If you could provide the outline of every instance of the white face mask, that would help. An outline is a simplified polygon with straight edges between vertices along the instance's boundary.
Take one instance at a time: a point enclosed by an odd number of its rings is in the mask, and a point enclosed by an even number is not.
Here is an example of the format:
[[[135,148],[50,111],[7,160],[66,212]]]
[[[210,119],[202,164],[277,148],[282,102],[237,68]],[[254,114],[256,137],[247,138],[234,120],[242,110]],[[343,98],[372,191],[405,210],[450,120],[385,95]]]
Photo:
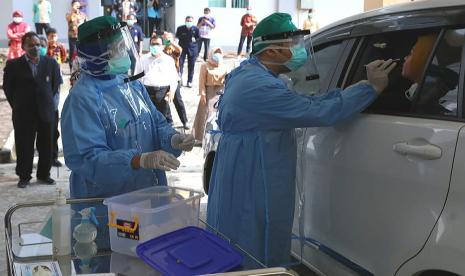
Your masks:
[[[21,17],[13,17],[13,21],[16,23],[21,23],[23,20],[23,18]]]

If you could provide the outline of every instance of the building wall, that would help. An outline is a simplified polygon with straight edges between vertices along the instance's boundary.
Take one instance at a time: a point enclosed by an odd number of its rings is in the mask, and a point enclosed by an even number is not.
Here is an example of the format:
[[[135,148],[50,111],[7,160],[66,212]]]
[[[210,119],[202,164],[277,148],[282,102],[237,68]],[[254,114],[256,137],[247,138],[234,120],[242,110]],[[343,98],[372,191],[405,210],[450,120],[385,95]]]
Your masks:
[[[364,6],[364,10],[367,11],[380,8],[383,7],[396,4],[404,3],[412,1],[413,0],[365,0]]]

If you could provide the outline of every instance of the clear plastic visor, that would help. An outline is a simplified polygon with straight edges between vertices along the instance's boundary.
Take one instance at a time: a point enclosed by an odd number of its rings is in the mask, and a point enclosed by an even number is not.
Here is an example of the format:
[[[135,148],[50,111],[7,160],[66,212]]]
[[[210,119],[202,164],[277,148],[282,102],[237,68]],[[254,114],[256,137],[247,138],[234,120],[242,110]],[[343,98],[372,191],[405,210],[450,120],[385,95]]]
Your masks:
[[[78,61],[82,71],[94,76],[112,75],[119,74],[125,75],[129,78],[133,77],[136,66],[139,61],[139,54],[135,44],[132,39],[130,32],[126,25],[116,30],[112,30],[107,36],[103,36],[96,41],[87,43],[79,47],[78,52]]]

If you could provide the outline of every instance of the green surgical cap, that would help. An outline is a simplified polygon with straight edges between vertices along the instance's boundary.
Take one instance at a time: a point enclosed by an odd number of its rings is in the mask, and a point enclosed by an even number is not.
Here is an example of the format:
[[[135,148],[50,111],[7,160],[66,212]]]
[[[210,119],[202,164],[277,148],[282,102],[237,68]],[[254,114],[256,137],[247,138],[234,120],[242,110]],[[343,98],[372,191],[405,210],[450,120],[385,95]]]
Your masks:
[[[108,29],[112,27],[118,25],[118,23],[117,19],[111,16],[101,16],[88,21],[87,21],[79,26],[78,31],[78,41],[82,41],[86,39],[86,38],[103,30]]]
[[[292,31],[299,29],[292,23],[292,18],[289,14],[276,12],[270,15],[259,22],[256,27],[253,33],[253,38],[260,37],[266,35],[281,33]],[[267,46],[267,44],[261,44],[256,46],[253,42],[252,53],[256,53]]]

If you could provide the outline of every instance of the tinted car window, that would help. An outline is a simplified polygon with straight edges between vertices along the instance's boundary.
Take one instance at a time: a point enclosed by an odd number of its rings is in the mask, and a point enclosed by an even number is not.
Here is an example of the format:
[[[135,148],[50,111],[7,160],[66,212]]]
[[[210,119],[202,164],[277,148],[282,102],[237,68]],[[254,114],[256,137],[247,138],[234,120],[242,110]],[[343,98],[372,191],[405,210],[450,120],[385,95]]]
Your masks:
[[[349,80],[348,84],[354,83],[362,79],[366,79],[366,72],[364,65],[376,59],[398,59],[396,68],[392,71],[389,77],[389,85],[376,101],[366,111],[371,113],[438,116],[445,117],[457,117],[457,90],[459,79],[460,65],[464,34],[462,30],[448,30],[442,36],[440,30],[424,30],[422,31],[415,31],[395,32],[369,37],[362,47],[358,58]]]
[[[331,79],[332,75],[339,60],[342,48],[342,42],[327,44],[315,47],[314,52],[314,60],[309,59],[305,65],[296,71],[291,73],[288,75],[292,80],[294,89],[299,93],[309,95],[318,94],[321,87],[325,87]],[[310,62],[315,62],[318,72],[315,72],[314,67],[309,65]]]

